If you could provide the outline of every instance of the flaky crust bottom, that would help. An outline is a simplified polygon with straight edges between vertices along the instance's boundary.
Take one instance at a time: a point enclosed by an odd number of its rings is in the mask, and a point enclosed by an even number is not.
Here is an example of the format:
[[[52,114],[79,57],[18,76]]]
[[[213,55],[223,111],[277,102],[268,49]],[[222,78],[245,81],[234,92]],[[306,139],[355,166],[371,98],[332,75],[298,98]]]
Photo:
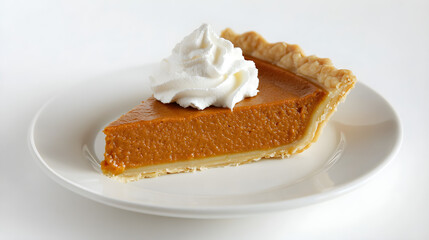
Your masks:
[[[214,167],[233,166],[244,164],[266,158],[280,157],[284,158],[303,151],[309,147],[312,143],[316,142],[324,126],[330,117],[336,110],[339,103],[343,101],[356,82],[356,78],[349,70],[337,69],[333,66],[330,60],[326,58],[319,58],[315,56],[306,56],[298,45],[292,45],[285,43],[269,43],[261,36],[254,32],[250,32],[242,34],[236,34],[231,29],[227,29],[222,32],[222,37],[231,41],[235,47],[240,47],[244,54],[263,60],[278,66],[301,76],[325,89],[329,93],[326,97],[315,110],[309,125],[301,139],[290,144],[267,150],[262,150],[218,156],[174,163],[128,169],[118,175],[114,175],[108,172],[104,172],[104,174],[117,180],[123,182],[135,181],[144,178],[150,178],[173,173],[192,172]]]

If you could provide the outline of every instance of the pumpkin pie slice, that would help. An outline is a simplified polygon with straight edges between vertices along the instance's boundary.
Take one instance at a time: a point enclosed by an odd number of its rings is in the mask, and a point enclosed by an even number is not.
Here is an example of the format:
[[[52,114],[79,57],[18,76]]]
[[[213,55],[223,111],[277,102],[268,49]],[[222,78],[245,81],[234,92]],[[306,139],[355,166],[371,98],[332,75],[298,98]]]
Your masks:
[[[100,165],[104,174],[123,182],[127,182],[172,173],[189,172],[214,167],[237,165],[272,157],[287,157],[303,151],[316,141],[328,119],[356,82],[355,76],[348,70],[336,69],[329,59],[305,55],[299,46],[282,43],[269,43],[257,33],[250,32],[239,35],[226,28],[221,36],[233,43],[235,47],[241,48],[246,59],[254,61],[258,70],[259,92],[257,96],[245,99],[235,105],[234,110],[223,108],[209,107],[201,111],[193,108],[184,108],[174,103],[164,104],[152,97],[142,103],[107,126],[104,130],[106,136],[105,159]]]

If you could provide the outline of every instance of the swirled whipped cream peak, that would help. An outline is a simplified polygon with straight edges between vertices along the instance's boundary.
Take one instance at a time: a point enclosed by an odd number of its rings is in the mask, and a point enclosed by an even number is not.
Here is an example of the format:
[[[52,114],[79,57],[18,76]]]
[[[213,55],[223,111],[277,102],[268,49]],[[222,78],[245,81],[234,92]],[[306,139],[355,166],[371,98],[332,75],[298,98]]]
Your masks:
[[[151,85],[155,98],[164,103],[176,102],[183,107],[192,107],[202,110],[212,105],[218,107],[225,107],[233,110],[236,103],[247,97],[252,97],[258,94],[258,90],[259,80],[257,76],[258,72],[253,61],[248,61],[244,59],[241,48],[235,48],[231,42],[218,36],[214,31],[211,26],[204,24],[177,44],[168,58],[162,60],[159,70],[150,77]]]

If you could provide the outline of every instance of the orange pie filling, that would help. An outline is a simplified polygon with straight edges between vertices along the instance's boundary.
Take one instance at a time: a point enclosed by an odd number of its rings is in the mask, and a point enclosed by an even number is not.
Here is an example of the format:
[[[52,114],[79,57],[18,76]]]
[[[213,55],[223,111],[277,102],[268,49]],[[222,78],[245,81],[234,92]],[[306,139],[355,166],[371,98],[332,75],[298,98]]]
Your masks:
[[[257,96],[245,99],[237,104],[232,111],[226,108],[210,107],[202,111],[191,108],[183,108],[174,103],[164,104],[151,97],[112,123],[104,129],[106,137],[105,159],[101,164],[102,171],[107,175],[114,176],[132,169],[140,169],[144,174],[144,169],[156,166],[191,161],[197,161],[207,158],[270,149],[292,144],[300,139],[305,133],[319,104],[327,98],[328,91],[306,79],[274,65],[252,57],[245,57],[254,61],[258,70],[259,86],[259,92]]]

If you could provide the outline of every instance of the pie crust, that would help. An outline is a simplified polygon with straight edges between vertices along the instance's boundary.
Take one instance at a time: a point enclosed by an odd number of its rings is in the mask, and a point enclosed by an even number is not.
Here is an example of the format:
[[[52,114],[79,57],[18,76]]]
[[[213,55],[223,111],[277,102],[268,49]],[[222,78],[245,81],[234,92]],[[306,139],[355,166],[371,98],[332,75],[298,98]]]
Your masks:
[[[310,123],[301,139],[292,143],[271,149],[231,154],[187,161],[181,161],[172,163],[148,166],[126,169],[121,173],[116,175],[108,171],[103,170],[104,174],[117,180],[123,182],[135,181],[143,178],[154,177],[166,174],[196,171],[208,168],[232,165],[238,165],[259,160],[263,158],[280,157],[286,157],[303,151],[308,148],[311,144],[317,140],[323,127],[329,118],[335,111],[339,103],[343,101],[348,93],[354,85],[356,81],[355,76],[349,70],[337,69],[333,66],[330,60],[326,58],[319,58],[315,56],[306,56],[298,45],[290,45],[286,43],[268,43],[265,39],[255,32],[248,32],[240,35],[235,33],[230,29],[227,29],[222,32],[221,36],[226,39],[230,40],[236,47],[240,47],[245,55],[260,59],[287,70],[304,78],[314,83],[327,91],[328,94],[315,110],[312,116]]]

